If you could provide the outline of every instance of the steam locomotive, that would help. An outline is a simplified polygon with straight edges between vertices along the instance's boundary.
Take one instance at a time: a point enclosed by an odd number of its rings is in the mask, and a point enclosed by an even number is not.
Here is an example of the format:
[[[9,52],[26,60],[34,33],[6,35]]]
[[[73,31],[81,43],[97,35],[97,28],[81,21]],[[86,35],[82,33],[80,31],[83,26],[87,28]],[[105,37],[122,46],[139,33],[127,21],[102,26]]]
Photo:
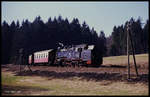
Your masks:
[[[28,63],[31,64],[38,65],[36,64],[40,64],[57,65],[65,66],[69,65],[71,66],[72,65],[76,65],[81,66],[79,65],[92,66],[100,66],[102,63],[102,56],[97,50],[95,46],[95,45],[79,44],[81,45],[64,46],[56,48],[58,49],[53,49],[45,50],[32,53],[34,54],[29,55],[29,58]]]

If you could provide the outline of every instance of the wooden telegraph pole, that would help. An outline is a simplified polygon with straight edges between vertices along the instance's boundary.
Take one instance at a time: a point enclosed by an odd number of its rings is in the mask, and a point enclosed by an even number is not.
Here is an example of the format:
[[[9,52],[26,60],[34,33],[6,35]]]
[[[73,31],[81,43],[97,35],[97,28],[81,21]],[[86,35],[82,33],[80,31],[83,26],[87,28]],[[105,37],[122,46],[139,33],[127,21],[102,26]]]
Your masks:
[[[135,51],[133,43],[132,36],[131,34],[132,30],[130,26],[129,34],[131,43],[132,52],[134,61],[134,65],[135,67],[137,78],[138,76],[138,72],[136,62],[135,55]]]
[[[23,64],[23,53],[24,55],[22,47],[19,51],[19,61],[20,71],[21,73],[21,69],[25,69],[26,65],[28,67],[31,72],[32,72],[31,68],[30,68],[29,64]],[[21,68],[21,64],[22,66],[25,65],[24,68]]]
[[[130,60],[129,55],[130,57],[129,44],[129,39],[130,39],[132,51],[134,62],[134,64],[136,72],[137,78],[138,76],[138,72],[136,63],[135,54],[135,50],[133,44],[132,36],[131,35],[132,30],[131,27],[131,23],[133,22],[129,22],[127,26],[127,49],[128,63],[128,79],[130,79]]]
[[[128,62],[128,79],[130,79],[130,60],[129,55],[130,57],[129,48],[129,32],[130,24],[128,22],[127,27],[127,50]]]
[[[19,61],[20,73],[21,71],[22,60],[23,54],[23,49],[20,49],[19,52]]]

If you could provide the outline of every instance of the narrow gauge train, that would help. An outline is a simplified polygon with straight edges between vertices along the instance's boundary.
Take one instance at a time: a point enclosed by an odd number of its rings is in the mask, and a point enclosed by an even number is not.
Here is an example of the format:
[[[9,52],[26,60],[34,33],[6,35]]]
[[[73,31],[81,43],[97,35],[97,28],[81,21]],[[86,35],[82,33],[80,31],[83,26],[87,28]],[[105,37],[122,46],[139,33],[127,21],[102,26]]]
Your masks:
[[[63,65],[61,66],[68,65],[76,65],[80,66],[78,65],[94,66],[100,66],[102,63],[102,58],[101,54],[98,53],[94,45],[90,45],[83,44],[79,45],[75,45],[70,47],[66,47],[60,48],[60,46],[57,50],[53,49],[46,50],[42,51],[39,51],[34,53],[29,56],[29,64],[40,64],[57,65]]]

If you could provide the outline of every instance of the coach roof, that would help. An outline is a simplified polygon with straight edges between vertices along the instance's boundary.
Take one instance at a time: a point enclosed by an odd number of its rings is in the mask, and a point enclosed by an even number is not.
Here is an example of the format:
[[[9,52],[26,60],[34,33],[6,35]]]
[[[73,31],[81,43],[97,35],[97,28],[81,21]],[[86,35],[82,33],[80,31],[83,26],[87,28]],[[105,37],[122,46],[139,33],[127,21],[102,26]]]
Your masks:
[[[89,50],[93,50],[94,49],[94,45],[89,45],[88,48]]]
[[[54,49],[50,49],[48,50],[38,51],[34,53],[36,54],[43,53],[50,52]]]

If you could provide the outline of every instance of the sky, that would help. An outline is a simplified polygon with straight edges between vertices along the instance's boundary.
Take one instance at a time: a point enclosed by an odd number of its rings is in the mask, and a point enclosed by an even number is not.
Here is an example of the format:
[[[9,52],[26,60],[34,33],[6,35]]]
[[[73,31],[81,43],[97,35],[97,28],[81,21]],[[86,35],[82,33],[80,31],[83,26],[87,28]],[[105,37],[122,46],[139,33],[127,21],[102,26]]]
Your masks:
[[[67,1],[61,2],[47,2],[49,1],[41,2],[27,2],[23,1],[19,2],[4,1],[0,4],[2,5],[1,10],[1,23],[5,20],[8,24],[12,24],[11,23],[14,19],[15,23],[18,19],[20,24],[23,22],[21,21],[28,19],[32,23],[37,16],[40,16],[43,21],[46,22],[47,22],[50,17],[53,19],[54,19],[54,17],[58,18],[59,15],[61,15],[63,19],[68,18],[68,19],[70,23],[73,19],[74,18],[78,18],[81,25],[84,21],[88,24],[90,28],[90,30],[93,26],[94,28],[99,35],[100,31],[104,31],[104,32],[107,38],[112,33],[114,25],[115,26],[119,26],[123,24],[125,24],[125,22],[131,19],[132,16],[136,21],[140,16],[143,24],[147,22],[145,21],[149,19],[149,5],[148,1],[138,2],[114,2],[116,1],[110,2],[76,2],[65,2]]]

